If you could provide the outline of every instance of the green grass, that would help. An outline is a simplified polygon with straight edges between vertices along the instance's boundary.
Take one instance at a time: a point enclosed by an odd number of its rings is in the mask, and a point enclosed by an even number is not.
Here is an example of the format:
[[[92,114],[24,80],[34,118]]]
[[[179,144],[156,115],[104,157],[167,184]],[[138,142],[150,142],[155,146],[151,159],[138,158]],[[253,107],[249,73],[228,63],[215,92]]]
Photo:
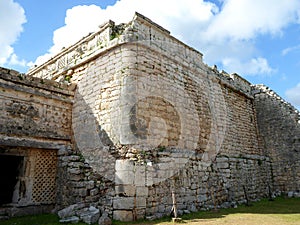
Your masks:
[[[8,220],[0,221],[0,225],[62,225],[62,223],[59,223],[59,218],[57,215],[53,214],[39,214],[41,215],[30,216],[18,217],[12,218]],[[77,225],[87,225],[84,223],[77,223]]]
[[[269,201],[265,199],[250,206],[240,206],[237,208],[222,209],[217,211],[210,211],[193,213],[182,216],[182,224],[189,225],[229,225],[233,224],[250,225],[300,225],[300,198],[290,198],[278,197],[273,201]],[[57,216],[52,214],[45,214],[41,215],[14,218],[6,221],[0,221],[0,225],[59,225],[59,220]],[[118,225],[133,224],[146,225],[172,225],[171,218],[166,217],[159,220],[151,221],[146,221],[124,222],[114,221],[113,224]],[[78,223],[78,225],[82,225],[85,223]]]
[[[183,215],[181,218],[183,219],[182,224],[189,225],[204,225],[208,224],[213,225],[233,225],[231,224],[251,225],[300,225],[300,198],[291,198],[277,197],[274,201],[270,201],[266,199],[254,203],[250,206],[241,205],[237,208],[233,208],[223,209],[215,211],[205,211]],[[160,220],[150,221],[139,221],[127,223],[123,222],[115,221],[114,224],[119,225],[131,224],[142,225],[168,225],[175,224],[171,222],[171,218],[164,218]]]
[[[182,217],[186,222],[190,221],[199,222],[207,222],[208,225],[211,222],[215,221],[215,224],[255,224],[259,225],[264,224],[269,224],[273,225],[278,224],[300,224],[300,198],[288,198],[278,197],[274,201],[270,201],[265,199],[259,202],[254,203],[252,206],[246,206],[242,205],[235,209],[234,208],[224,209],[220,210],[216,212],[212,211],[206,212],[201,212],[185,215]]]

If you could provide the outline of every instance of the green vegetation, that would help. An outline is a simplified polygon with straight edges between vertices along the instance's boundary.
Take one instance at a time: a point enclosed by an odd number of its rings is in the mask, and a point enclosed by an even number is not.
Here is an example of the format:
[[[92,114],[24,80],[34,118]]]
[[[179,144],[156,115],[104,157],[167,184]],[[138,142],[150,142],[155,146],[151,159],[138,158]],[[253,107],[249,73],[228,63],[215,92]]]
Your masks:
[[[266,199],[262,200],[262,201],[251,204],[251,206],[246,206],[242,205],[237,208],[222,209],[217,211],[204,211],[183,215],[182,218],[183,220],[181,224],[192,225],[230,225],[234,224],[247,225],[263,225],[261,224],[270,225],[300,225],[300,198],[291,198],[277,197],[274,201],[270,201]],[[160,220],[150,221],[140,221],[127,223],[123,222],[115,222],[112,224],[121,225],[129,224],[146,225],[172,225],[171,218],[164,218]]]
[[[71,80],[72,76],[70,75],[66,75],[64,79],[65,81],[70,82],[71,82]]]
[[[43,214],[35,216],[30,216],[18,217],[7,220],[1,221],[0,222],[1,225],[59,225],[59,224],[61,225],[61,223],[59,223],[59,218],[57,215],[53,214]],[[84,223],[77,223],[77,225],[87,225]]]
[[[165,151],[166,149],[166,147],[164,146],[158,146],[158,151],[161,152]]]
[[[240,206],[237,208],[222,209],[217,211],[210,211],[193,213],[182,216],[183,220],[181,224],[192,225],[229,225],[233,224],[250,225],[260,225],[264,224],[279,225],[293,225],[300,224],[300,198],[288,198],[280,197],[271,202],[266,199],[259,202],[254,203],[250,206]],[[48,214],[43,214],[43,215],[14,218],[6,221],[0,221],[0,225],[56,225],[60,224],[56,215]],[[148,221],[124,222],[114,221],[113,224],[118,225],[129,225],[133,224],[140,225],[173,225],[171,218],[166,217],[162,219],[153,221]],[[78,223],[78,225],[83,225],[83,223]]]

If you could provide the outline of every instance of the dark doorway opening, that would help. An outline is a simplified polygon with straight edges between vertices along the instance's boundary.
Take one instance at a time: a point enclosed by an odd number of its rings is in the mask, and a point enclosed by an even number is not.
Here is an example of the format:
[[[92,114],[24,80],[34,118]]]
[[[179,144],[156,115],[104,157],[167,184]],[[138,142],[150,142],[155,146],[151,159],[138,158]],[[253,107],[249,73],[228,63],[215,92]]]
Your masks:
[[[18,180],[18,177],[23,164],[23,158],[25,157],[20,156],[4,155],[0,155],[0,177],[1,181],[0,188],[0,205],[7,204],[12,202],[13,195],[15,186]]]

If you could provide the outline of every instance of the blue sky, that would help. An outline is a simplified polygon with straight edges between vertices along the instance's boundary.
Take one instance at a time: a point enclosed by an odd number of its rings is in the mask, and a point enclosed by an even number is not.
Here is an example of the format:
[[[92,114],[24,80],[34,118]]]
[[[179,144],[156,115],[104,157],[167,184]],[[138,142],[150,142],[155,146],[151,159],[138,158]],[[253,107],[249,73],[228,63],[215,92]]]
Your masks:
[[[204,54],[204,62],[211,66],[215,64],[221,70],[231,73],[235,72],[254,84],[265,84],[299,109],[300,107],[300,0],[283,1],[279,0],[193,0],[117,0],[46,0],[42,1],[20,0],[0,0],[0,66],[14,69],[25,73],[30,66],[40,63],[58,52],[62,47],[66,47],[91,32],[96,30],[98,26],[111,19],[117,23],[126,22],[132,19],[134,12],[138,11],[169,30],[171,34]]]

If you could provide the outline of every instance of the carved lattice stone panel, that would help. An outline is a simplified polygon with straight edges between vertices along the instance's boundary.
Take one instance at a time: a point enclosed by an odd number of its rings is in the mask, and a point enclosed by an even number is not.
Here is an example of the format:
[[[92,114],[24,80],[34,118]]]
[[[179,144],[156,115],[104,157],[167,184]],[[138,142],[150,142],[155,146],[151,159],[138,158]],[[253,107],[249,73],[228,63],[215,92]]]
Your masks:
[[[55,203],[56,195],[56,176],[57,158],[57,154],[56,150],[33,150],[31,154],[35,156],[34,177],[33,182],[32,197],[32,201],[36,203],[41,203],[48,204]]]

